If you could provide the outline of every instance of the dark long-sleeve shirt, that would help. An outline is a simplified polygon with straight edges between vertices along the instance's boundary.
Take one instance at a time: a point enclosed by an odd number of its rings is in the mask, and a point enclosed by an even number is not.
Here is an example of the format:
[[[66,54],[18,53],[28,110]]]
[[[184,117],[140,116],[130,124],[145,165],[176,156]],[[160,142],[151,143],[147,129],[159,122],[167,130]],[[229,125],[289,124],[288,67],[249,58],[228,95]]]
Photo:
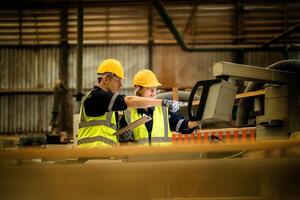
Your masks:
[[[101,116],[107,112],[108,112],[108,108],[114,93],[110,92],[107,92],[103,90],[99,87],[95,85],[92,91],[84,102],[84,106],[86,115],[93,117]],[[125,95],[118,94],[116,98],[112,107],[112,111],[119,111],[126,110],[127,106],[124,99]]]
[[[114,93],[110,92],[107,92],[103,90],[99,87],[98,86],[94,86],[93,90],[91,92],[84,102],[85,113],[87,116],[96,117],[101,116],[107,112],[108,112],[108,108]],[[127,106],[124,99],[125,95],[118,94],[114,102],[112,107],[112,111],[119,111],[126,110]],[[116,122],[118,122],[118,112],[115,112]]]

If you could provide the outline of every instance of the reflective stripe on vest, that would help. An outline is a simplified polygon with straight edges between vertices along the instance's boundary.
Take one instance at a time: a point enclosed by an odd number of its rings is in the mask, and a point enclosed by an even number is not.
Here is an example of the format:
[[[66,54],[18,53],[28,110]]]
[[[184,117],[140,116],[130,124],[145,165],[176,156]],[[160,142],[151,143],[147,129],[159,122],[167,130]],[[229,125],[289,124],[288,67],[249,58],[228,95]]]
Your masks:
[[[107,138],[100,136],[94,136],[96,137],[91,137],[79,139],[78,141],[78,145],[90,143],[96,142],[98,141],[103,142],[107,144],[113,145],[117,144],[115,142]]]
[[[111,112],[112,110],[112,108],[114,104],[115,100],[118,95],[119,94],[114,94],[110,102],[108,109],[109,112],[107,113],[106,120],[106,126],[108,126],[114,129],[114,130],[118,130],[117,129],[116,125],[112,124],[111,121],[112,116],[113,112]]]
[[[125,116],[125,119],[128,125],[129,124],[131,123],[131,114],[130,110],[125,110],[125,114],[124,112]]]
[[[144,138],[142,139],[138,139],[137,142],[139,144],[148,144],[149,142],[148,138]]]
[[[108,111],[112,111],[112,108],[116,99],[116,98],[118,95],[119,94],[114,94],[112,98],[108,107]]]
[[[167,109],[166,107],[162,107],[163,116],[164,120],[164,136],[166,143],[168,140],[168,134],[169,130],[168,123],[168,118]],[[154,139],[153,141],[151,137],[151,139],[154,143]]]
[[[86,94],[82,100],[80,108],[80,122],[84,122],[85,121],[83,113],[83,104],[86,99],[90,94],[93,90],[92,90],[87,93]]]
[[[107,120],[95,120],[93,121],[80,122],[79,124],[79,128],[87,127],[96,126],[104,125],[108,126],[113,129],[116,130],[117,128],[117,126],[113,124],[107,122]],[[107,119],[109,118],[108,116]]]

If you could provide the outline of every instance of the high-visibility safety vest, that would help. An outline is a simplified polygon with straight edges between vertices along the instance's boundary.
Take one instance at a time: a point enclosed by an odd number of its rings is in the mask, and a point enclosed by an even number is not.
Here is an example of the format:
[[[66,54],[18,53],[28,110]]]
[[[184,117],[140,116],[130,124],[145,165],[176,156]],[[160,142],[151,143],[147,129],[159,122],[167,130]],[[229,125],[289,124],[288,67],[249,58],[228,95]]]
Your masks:
[[[113,105],[116,98],[118,94],[114,94],[111,100],[108,108],[108,112],[101,116],[93,117],[87,116],[85,112],[84,105],[83,107],[84,102],[92,91],[86,94],[82,102],[80,110],[80,119],[78,133],[78,146],[81,147],[86,148],[107,147],[111,147],[117,145],[117,137],[112,133],[115,133],[117,128],[115,114],[112,110]]]
[[[151,134],[151,145],[158,145],[171,144],[172,140],[172,134],[170,130],[169,123],[168,115],[168,111],[166,107],[156,106],[154,110],[152,120],[153,120],[153,124]],[[132,130],[134,131],[133,132],[135,139],[138,143],[139,144],[148,145],[149,143],[148,131],[145,124],[143,124]],[[142,117],[142,115],[137,112],[137,109],[129,109],[131,110],[126,110],[125,114],[125,118],[128,124]]]

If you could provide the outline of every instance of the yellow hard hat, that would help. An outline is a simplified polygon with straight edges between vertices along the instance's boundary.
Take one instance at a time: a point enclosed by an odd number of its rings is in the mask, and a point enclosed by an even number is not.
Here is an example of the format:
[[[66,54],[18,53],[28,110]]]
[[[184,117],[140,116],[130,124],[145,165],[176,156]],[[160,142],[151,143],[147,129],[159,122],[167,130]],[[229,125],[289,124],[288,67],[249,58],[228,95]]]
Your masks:
[[[135,75],[133,80],[133,84],[136,85],[144,87],[154,87],[161,86],[161,83],[159,83],[156,76],[152,71],[148,70],[139,70]]]
[[[101,62],[97,70],[97,74],[109,73],[113,73],[114,74],[120,78],[124,79],[124,70],[122,65],[121,62],[115,59],[106,59]]]

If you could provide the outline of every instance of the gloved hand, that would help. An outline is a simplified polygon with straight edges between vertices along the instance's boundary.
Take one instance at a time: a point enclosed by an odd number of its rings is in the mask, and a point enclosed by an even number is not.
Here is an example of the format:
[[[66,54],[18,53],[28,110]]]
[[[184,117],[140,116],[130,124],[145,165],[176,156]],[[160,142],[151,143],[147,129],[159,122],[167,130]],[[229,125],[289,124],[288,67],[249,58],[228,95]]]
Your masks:
[[[168,107],[169,111],[174,113],[178,111],[179,109],[179,103],[176,101],[165,99],[163,100],[162,101],[162,106]]]
[[[118,141],[122,143],[123,142],[134,142],[134,135],[132,131],[126,131],[126,132],[120,135],[118,139],[120,140]]]

